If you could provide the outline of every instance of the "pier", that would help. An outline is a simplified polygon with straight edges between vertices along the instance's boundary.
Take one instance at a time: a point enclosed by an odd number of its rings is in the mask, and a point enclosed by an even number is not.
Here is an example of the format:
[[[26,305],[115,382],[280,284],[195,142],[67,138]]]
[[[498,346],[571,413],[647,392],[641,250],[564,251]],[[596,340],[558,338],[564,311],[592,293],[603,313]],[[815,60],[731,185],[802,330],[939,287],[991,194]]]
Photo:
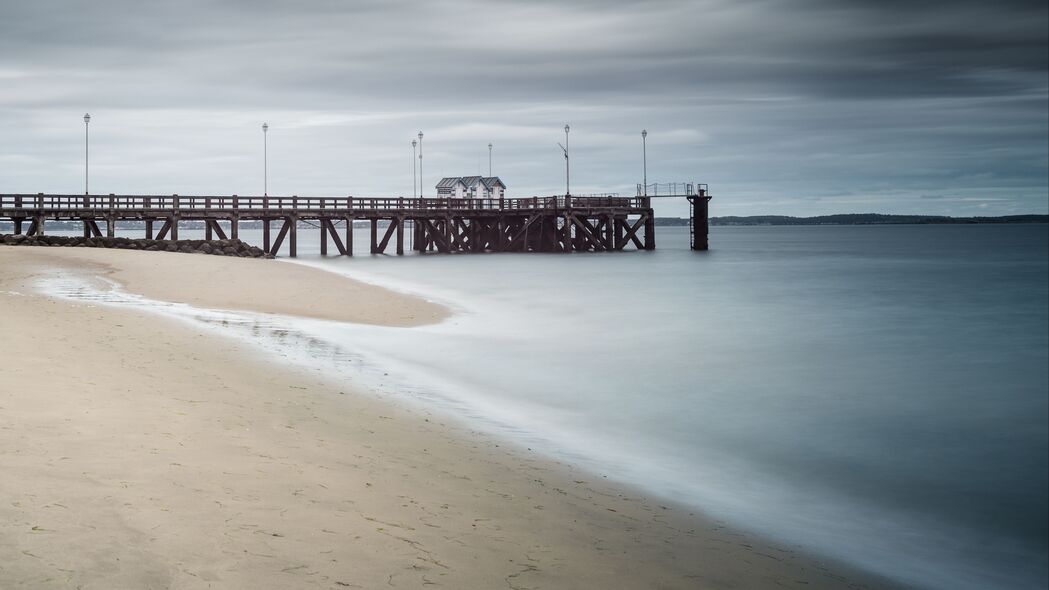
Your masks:
[[[264,251],[276,256],[286,243],[288,257],[297,256],[298,231],[306,225],[318,228],[321,254],[353,255],[354,221],[368,221],[371,254],[404,253],[406,248],[420,252],[590,252],[656,249],[652,196],[621,197],[613,195],[506,198],[497,199],[244,196],[0,194],[0,220],[11,220],[16,234],[43,235],[48,221],[82,221],[84,237],[114,237],[117,221],[132,220],[145,222],[145,238],[177,240],[181,221],[204,222],[206,239],[236,239],[242,221],[261,221]],[[703,250],[706,244],[706,206],[702,208]],[[689,184],[688,193],[675,196],[698,196]],[[228,225],[228,234],[219,222]]]

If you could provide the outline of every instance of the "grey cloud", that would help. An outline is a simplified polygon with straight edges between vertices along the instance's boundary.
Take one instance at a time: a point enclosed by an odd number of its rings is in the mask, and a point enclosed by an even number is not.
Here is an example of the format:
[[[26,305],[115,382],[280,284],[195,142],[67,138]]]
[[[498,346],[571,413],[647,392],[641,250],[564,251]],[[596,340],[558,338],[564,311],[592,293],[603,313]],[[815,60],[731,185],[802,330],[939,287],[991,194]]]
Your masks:
[[[587,2],[472,1],[316,2],[190,0],[176,4],[111,1],[7,3],[0,6],[0,124],[7,142],[0,152],[0,192],[71,189],[77,185],[79,116],[87,109],[96,113],[98,183],[119,190],[251,192],[259,175],[258,123],[271,121],[271,186],[302,194],[404,194],[410,187],[411,160],[406,157],[407,142],[419,128],[427,129],[427,175],[474,172],[493,140],[500,173],[520,195],[561,191],[563,163],[556,148],[564,121],[573,122],[573,171],[585,189],[629,191],[641,177],[638,130],[649,128],[649,179],[710,181],[720,205],[739,213],[826,213],[884,202],[883,210],[938,206],[932,213],[965,213],[961,200],[923,199],[920,195],[993,193],[1016,207],[1045,212],[1049,73],[1045,2],[862,2],[858,0]],[[834,202],[801,198],[836,194]],[[666,214],[680,213],[684,207],[667,204]]]

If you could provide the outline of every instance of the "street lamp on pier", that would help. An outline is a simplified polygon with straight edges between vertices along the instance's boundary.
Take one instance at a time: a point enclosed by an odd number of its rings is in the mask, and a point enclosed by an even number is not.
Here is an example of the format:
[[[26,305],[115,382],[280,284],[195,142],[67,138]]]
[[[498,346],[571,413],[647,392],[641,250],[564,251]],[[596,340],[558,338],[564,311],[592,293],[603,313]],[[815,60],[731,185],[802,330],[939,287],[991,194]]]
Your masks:
[[[91,117],[89,113],[85,113],[83,118],[85,125],[85,196],[89,195],[89,124]]]
[[[644,196],[647,196],[647,130],[643,129],[641,133],[643,141],[643,192]]]
[[[566,197],[570,197],[570,164],[568,146],[568,137],[570,129],[569,125],[567,123],[564,128],[565,134],[565,145],[558,144],[563,151],[566,162]]]
[[[492,150],[493,146],[491,142],[490,141],[488,145],[489,159],[489,177],[492,177]]]
[[[410,143],[413,149],[413,155],[412,159],[413,167],[413,198],[417,197],[417,190],[418,186],[416,166],[417,166],[416,159],[416,151],[417,141],[413,139]]]
[[[261,127],[264,135],[264,196],[268,196],[268,142],[267,138],[268,134],[268,123],[264,122]]]
[[[418,133],[419,151],[418,157],[419,161],[419,198],[423,198],[423,186],[424,182],[423,177],[423,153],[422,146],[423,136],[423,132],[419,131]]]

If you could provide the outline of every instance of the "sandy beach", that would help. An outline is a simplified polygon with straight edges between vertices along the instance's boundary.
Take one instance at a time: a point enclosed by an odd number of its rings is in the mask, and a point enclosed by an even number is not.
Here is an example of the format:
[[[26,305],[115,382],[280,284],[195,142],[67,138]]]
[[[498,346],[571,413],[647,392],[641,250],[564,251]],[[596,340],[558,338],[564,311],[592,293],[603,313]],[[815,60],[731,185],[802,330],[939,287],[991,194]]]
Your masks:
[[[393,404],[379,391],[366,391],[279,363],[244,343],[144,312],[50,298],[37,293],[36,281],[47,273],[72,273],[115,280],[133,294],[205,307],[246,310],[406,327],[441,321],[450,312],[438,305],[307,267],[274,261],[112,250],[0,247],[0,353],[4,366],[0,396],[0,588],[513,588],[881,588],[889,584],[729,527],[713,519],[481,434],[455,418]]]

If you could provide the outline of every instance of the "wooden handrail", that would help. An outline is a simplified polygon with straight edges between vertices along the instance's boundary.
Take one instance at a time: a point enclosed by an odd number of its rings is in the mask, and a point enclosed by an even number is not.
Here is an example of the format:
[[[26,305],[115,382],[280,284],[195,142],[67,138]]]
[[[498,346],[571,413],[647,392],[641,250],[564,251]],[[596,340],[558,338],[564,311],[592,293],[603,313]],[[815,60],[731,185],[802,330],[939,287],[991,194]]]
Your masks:
[[[0,209],[32,210],[79,209],[128,210],[168,212],[216,210],[250,212],[275,210],[280,211],[339,210],[364,211],[445,210],[457,211],[545,209],[570,207],[581,208],[645,208],[649,206],[643,197],[573,197],[569,200],[562,196],[511,198],[463,198],[441,197],[435,198],[375,197],[298,197],[198,195],[47,195],[40,193],[36,194],[0,194]]]

